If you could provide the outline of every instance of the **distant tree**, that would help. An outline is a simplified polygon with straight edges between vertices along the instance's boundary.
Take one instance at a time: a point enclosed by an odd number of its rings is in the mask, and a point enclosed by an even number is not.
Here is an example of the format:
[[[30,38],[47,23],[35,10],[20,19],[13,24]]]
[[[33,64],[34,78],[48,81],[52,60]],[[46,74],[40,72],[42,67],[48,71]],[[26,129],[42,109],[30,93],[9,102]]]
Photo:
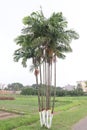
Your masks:
[[[13,84],[8,84],[7,88],[9,89],[7,90],[17,91],[22,90],[24,86],[20,83],[11,83]]]
[[[34,84],[30,87],[35,88],[39,87],[36,85],[38,84]]]
[[[79,96],[85,95],[84,94],[83,89],[81,88],[76,88],[74,91],[74,95]]]

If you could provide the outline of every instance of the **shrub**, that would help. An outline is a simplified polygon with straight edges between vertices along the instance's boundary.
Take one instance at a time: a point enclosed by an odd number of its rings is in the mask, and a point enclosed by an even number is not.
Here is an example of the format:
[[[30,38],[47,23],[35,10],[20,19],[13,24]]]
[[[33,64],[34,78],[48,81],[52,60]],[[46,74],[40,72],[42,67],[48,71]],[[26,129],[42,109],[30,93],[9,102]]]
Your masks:
[[[37,95],[37,89],[33,88],[24,88],[23,90],[22,88],[21,94],[24,95]]]

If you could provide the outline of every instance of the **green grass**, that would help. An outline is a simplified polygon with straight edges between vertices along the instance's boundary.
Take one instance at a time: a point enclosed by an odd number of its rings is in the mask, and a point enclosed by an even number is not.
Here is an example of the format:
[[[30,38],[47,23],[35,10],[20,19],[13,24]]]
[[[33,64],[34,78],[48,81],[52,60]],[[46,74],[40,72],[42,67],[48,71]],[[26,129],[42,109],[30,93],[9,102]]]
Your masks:
[[[35,112],[39,111],[38,110],[37,104],[38,105],[37,101],[37,97],[29,96],[23,96],[19,95],[21,96],[13,95],[15,96],[15,100],[3,100],[5,101],[1,100],[0,101],[0,109],[6,109],[10,111],[14,111],[23,112],[26,114],[28,113],[29,114]]]
[[[33,130],[48,130],[45,128],[41,128],[40,126],[39,119],[38,108],[37,97],[35,96],[29,96],[13,95],[15,96],[15,100],[7,101],[9,100],[5,101],[6,100],[2,101],[0,99],[0,109],[3,109],[9,111],[13,111],[19,113],[24,113],[24,115],[21,115],[18,117],[2,120],[0,120],[0,130]],[[87,98],[86,96],[84,97],[58,97],[56,98],[55,111],[55,115],[54,113],[52,128],[49,130],[71,130],[72,126],[82,118],[85,118],[83,117],[87,116]]]

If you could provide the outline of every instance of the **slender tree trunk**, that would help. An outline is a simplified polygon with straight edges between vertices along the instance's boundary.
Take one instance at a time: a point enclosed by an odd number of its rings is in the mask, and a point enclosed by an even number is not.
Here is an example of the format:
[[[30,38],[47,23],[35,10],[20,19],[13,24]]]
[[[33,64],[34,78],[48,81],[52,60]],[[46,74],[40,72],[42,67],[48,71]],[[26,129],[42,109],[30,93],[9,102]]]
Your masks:
[[[48,110],[48,99],[49,101],[48,96],[48,64],[46,62],[46,110]]]
[[[46,107],[46,88],[45,90],[46,86],[46,65],[45,52],[46,54],[45,49],[43,49],[43,108],[45,111]]]
[[[51,74],[50,76],[51,73],[50,68],[50,64],[48,62],[48,108],[49,110],[51,106],[50,105],[51,101],[50,103],[51,99],[50,91],[51,89],[51,83],[50,85],[51,81],[50,82],[51,78]]]
[[[55,58],[54,65],[54,92],[53,101],[52,110],[52,114],[54,111],[55,102],[56,90],[56,56],[53,58]]]
[[[36,75],[36,82],[38,90],[38,101],[39,111],[41,111],[41,107],[40,94],[40,89],[38,83],[38,75]]]
[[[40,84],[41,96],[41,108],[43,111],[43,89],[42,80],[42,76],[41,67],[41,63],[39,67],[40,69]]]

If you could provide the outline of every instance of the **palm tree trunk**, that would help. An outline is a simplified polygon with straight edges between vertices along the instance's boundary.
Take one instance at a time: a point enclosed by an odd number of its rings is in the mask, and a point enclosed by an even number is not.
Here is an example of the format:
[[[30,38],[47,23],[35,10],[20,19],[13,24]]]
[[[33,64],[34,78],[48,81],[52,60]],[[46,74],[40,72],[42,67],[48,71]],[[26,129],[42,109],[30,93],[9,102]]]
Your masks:
[[[50,89],[51,85],[51,83],[50,85],[51,81],[50,83],[51,77],[50,73],[51,75],[50,68],[50,64],[48,62],[48,109],[50,109],[50,103],[51,97],[50,93],[51,87]]]
[[[56,55],[53,57],[55,58],[54,67],[54,90],[53,101],[52,110],[52,114],[54,111],[55,102],[56,92]]]
[[[41,107],[40,98],[40,89],[38,83],[38,75],[36,75],[36,82],[38,89],[38,100],[39,112],[41,111]]]
[[[46,111],[48,108],[48,89],[47,80],[46,83]],[[46,71],[46,77],[48,73]]]
[[[46,74],[45,69],[45,61],[43,64],[43,106],[45,110],[46,105],[45,104],[45,72]]]
[[[43,111],[43,91],[42,78],[41,67],[41,63],[39,66],[40,70],[40,84],[41,96],[41,108]]]
[[[40,69],[40,84],[41,96],[41,111],[39,112],[40,114],[40,120],[41,126],[44,126],[45,124],[45,116],[44,103],[44,94],[42,81],[42,77],[41,68],[41,63],[39,67]]]

